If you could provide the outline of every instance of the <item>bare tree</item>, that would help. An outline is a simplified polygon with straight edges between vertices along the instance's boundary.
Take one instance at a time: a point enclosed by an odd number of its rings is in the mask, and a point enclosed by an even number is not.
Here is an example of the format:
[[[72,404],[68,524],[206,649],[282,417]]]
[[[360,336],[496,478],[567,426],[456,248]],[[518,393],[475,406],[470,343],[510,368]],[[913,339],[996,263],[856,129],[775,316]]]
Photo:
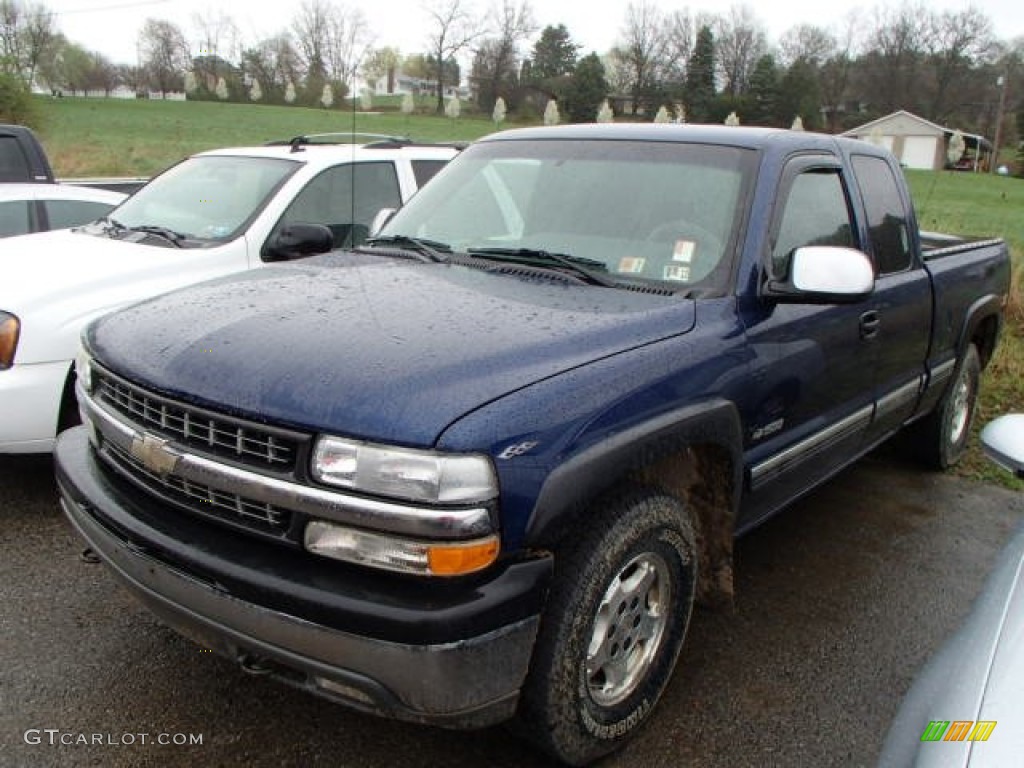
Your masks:
[[[478,94],[478,104],[482,110],[491,111],[500,96],[510,101],[512,95],[511,91],[516,83],[520,57],[519,46],[537,30],[529,0],[502,0],[501,4],[494,7],[491,12],[491,25],[495,31],[495,36],[484,41],[477,51],[474,61],[473,74]]]
[[[932,72],[933,84],[928,116],[935,121],[945,121],[962,101],[962,97],[958,99],[955,94],[964,90],[972,70],[979,61],[993,50],[994,44],[991,20],[977,9],[969,9],[959,12],[945,11],[940,14],[933,14],[928,20],[931,29],[925,40],[929,68]]]
[[[790,28],[780,37],[778,62],[783,68],[787,68],[797,61],[801,59],[815,67],[820,67],[837,53],[838,44],[835,35],[827,29],[813,25],[802,23]]]
[[[360,10],[347,8],[333,3],[329,0],[305,0],[291,23],[297,50],[304,66],[307,88],[310,93],[321,93],[323,84],[329,80],[348,88],[369,46],[370,34],[365,18]]]
[[[402,63],[402,56],[396,48],[385,46],[369,51],[362,64],[362,73],[365,80],[373,87],[382,79],[386,79],[386,93],[394,93],[397,72]]]
[[[232,62],[237,60],[239,56],[240,33],[237,25],[231,17],[227,16],[221,11],[209,8],[203,13],[194,13],[192,18],[200,55]]]
[[[877,8],[875,12],[875,25],[869,40],[869,50],[865,57],[866,91],[872,94],[874,101],[882,111],[887,112],[899,109],[918,110],[922,95],[920,87],[919,74],[927,43],[926,38],[930,30],[927,22],[928,12],[924,6],[906,4],[896,8]]]
[[[429,4],[424,7],[433,27],[429,40],[429,49],[434,62],[437,101],[436,110],[439,115],[444,113],[444,93],[446,62],[467,47],[483,33],[474,17],[471,9],[466,0],[429,0]]]
[[[670,25],[668,16],[647,0],[627,5],[625,22],[620,31],[621,41],[612,49],[611,56],[615,72],[614,79],[628,88],[632,95],[634,112],[644,97],[644,92],[663,84],[666,72],[677,71],[681,63],[679,56],[682,49],[673,33],[680,31]],[[682,16],[675,18],[681,22]]]
[[[149,18],[145,23],[139,34],[138,42],[141,64],[145,69],[150,85],[164,96],[170,92],[183,89],[184,71],[191,65],[187,40],[179,27],[170,21]]]
[[[766,35],[763,25],[747,5],[733,5],[727,14],[717,18],[714,28],[716,48],[715,53],[724,92],[736,97],[746,92],[751,75],[757,62],[767,51]]]

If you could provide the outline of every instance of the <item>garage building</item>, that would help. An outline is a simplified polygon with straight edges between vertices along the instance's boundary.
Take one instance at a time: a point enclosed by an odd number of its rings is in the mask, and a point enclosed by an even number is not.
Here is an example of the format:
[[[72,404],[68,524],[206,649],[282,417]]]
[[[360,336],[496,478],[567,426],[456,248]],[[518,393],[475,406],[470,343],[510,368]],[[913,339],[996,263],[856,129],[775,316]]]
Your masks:
[[[941,170],[947,165],[947,147],[956,130],[941,126],[909,112],[901,110],[847,131],[841,135],[869,141],[882,145],[894,153],[904,167],[913,169],[928,170]],[[966,149],[957,168],[976,171],[986,169],[992,150],[992,144],[982,136],[962,132]]]

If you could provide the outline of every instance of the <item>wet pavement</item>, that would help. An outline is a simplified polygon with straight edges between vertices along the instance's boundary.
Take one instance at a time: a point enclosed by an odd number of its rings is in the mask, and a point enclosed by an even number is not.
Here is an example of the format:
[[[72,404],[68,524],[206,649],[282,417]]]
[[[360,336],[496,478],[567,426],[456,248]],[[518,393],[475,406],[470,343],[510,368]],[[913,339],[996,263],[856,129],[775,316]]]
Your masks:
[[[649,726],[623,751],[600,764],[608,767],[871,766],[901,697],[923,662],[968,611],[1000,549],[1024,519],[1024,494],[920,470],[883,448],[737,543],[737,601],[734,613],[698,612],[675,675]],[[58,509],[49,459],[0,456],[0,514],[6,551],[0,561],[0,765],[5,766],[401,766],[537,766],[549,763],[504,728],[462,734],[363,716],[271,681],[252,678],[165,628],[121,591],[103,567],[80,561],[81,544]],[[174,744],[200,736],[202,745]]]

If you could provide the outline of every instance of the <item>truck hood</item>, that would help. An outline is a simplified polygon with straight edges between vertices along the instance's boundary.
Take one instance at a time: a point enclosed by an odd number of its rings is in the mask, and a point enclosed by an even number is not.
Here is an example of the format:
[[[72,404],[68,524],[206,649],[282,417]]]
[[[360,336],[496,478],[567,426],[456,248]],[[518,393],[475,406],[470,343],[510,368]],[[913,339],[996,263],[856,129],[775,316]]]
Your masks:
[[[237,256],[229,261],[224,258],[224,247],[213,249],[178,249],[105,238],[71,230],[63,230],[4,239],[0,248],[0,309],[18,315],[23,330],[15,363],[31,363],[73,359],[80,330],[88,320],[127,304],[245,267],[245,243],[230,246]]]
[[[451,265],[413,263],[369,255],[340,254],[234,276],[163,296],[98,320],[88,331],[89,345],[100,361],[127,378],[175,398],[229,413],[307,430],[417,446],[431,446],[446,426],[465,414],[507,393],[590,362],[690,330],[695,322],[694,301],[683,298],[525,278]]]

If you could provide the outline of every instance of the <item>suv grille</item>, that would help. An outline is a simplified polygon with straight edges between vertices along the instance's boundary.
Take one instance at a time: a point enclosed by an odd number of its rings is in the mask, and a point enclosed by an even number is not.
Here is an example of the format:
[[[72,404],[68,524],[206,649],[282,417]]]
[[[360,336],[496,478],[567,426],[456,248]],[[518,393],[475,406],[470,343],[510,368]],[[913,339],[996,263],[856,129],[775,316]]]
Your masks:
[[[147,469],[144,465],[112,443],[105,442],[101,454],[124,475],[138,485],[161,498],[199,513],[258,530],[283,536],[287,532],[291,519],[291,512],[273,505],[245,498],[239,495],[221,491],[174,476],[160,476]]]
[[[258,470],[272,469],[277,471],[294,472],[301,436],[228,417],[176,402],[154,394],[96,366],[94,370],[94,396],[119,414],[136,427],[162,436],[201,452],[229,458]]]

